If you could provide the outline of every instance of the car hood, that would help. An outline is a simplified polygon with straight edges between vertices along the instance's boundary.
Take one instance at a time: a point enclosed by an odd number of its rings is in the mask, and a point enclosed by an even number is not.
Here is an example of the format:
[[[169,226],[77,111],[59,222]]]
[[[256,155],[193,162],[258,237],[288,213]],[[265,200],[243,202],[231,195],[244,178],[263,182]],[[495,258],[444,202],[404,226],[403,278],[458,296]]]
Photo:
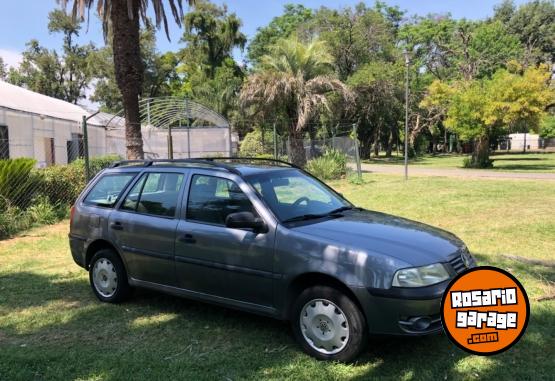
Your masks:
[[[342,217],[310,222],[292,227],[294,231],[312,236],[320,240],[332,241],[335,245],[361,249],[369,253],[377,253],[396,258],[411,265],[418,266],[447,261],[448,257],[464,247],[464,243],[454,235],[444,230],[414,221],[378,212],[362,210],[345,212]]]

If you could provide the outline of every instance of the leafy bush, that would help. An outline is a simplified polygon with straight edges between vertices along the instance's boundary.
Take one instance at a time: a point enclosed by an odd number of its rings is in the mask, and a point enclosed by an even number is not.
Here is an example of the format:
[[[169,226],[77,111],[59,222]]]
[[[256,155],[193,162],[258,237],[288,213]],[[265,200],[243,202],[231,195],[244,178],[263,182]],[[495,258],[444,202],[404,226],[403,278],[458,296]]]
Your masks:
[[[66,216],[70,206],[75,200],[86,184],[84,160],[80,159],[66,165],[56,165],[41,169],[35,168],[35,160],[24,158],[22,159],[0,160],[0,239],[11,236],[19,231],[28,229],[33,226],[55,223]],[[120,160],[119,156],[105,156],[90,159],[91,177],[115,161]]]
[[[23,214],[19,208],[10,205],[6,205],[6,206],[0,213],[0,239],[4,239],[13,235],[19,231],[27,228],[30,226],[22,214]]]
[[[0,239],[8,238],[20,231],[26,230],[32,227],[48,224],[53,224],[66,217],[68,213],[68,208],[64,206],[55,206],[49,203],[48,199],[40,198],[33,201],[33,203],[26,211],[14,206],[9,206],[0,213]]]
[[[42,198],[42,197],[34,201],[34,203],[24,212],[27,216],[30,224],[34,225],[38,225],[53,224],[65,217],[67,208],[62,205],[55,205],[51,204],[47,198]]]
[[[36,160],[27,158],[18,158],[14,159],[0,160],[0,210],[3,210],[9,206],[17,206],[21,208],[26,208],[34,197],[37,186],[38,178],[32,173]]]
[[[115,155],[105,155],[107,156],[102,156],[90,158],[89,163],[91,175],[92,177],[102,170],[110,166],[113,162],[122,160],[121,156]],[[80,158],[72,162],[69,166],[73,166],[79,168],[84,172],[85,167],[85,163],[84,159]]]
[[[41,182],[39,192],[41,196],[48,199],[51,204],[56,205],[64,204],[68,205],[73,203],[85,185],[85,178],[84,169],[79,166],[71,164],[69,165],[58,165],[52,166],[42,169],[36,169],[37,174],[40,176]]]
[[[540,126],[540,136],[543,138],[555,138],[555,116],[553,115],[546,115],[542,120]]]
[[[260,129],[256,129],[251,132],[247,133],[244,138],[241,142],[239,152],[240,156],[247,157],[257,157],[260,155],[271,155],[273,152],[273,134],[265,132],[264,137],[264,147],[262,141],[262,133]]]
[[[84,159],[79,159],[67,165],[56,165],[41,169],[36,169],[37,174],[40,176],[41,182],[39,191],[41,196],[47,197],[50,203],[54,205],[70,205],[77,198],[79,194],[86,185]],[[91,158],[89,163],[91,176],[95,175],[115,161],[121,160],[120,156],[114,155]]]
[[[320,179],[327,180],[343,178],[347,172],[347,156],[339,150],[333,149],[327,149],[322,156],[309,161],[306,166],[307,171]]]

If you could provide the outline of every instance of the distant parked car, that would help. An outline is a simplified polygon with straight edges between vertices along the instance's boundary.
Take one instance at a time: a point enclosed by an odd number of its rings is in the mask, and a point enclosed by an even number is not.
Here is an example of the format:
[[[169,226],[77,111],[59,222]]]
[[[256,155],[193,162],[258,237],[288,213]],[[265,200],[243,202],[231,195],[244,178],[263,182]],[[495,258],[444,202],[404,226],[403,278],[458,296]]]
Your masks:
[[[328,186],[299,168],[277,161],[237,161],[218,159],[198,160],[120,162],[96,176],[79,197],[72,209],[69,240],[74,261],[89,271],[92,290],[101,301],[115,303],[124,300],[131,287],[142,287],[290,321],[296,338],[305,351],[318,359],[352,361],[366,346],[368,334],[423,335],[441,331],[440,300],[449,280],[475,263],[462,241],[448,232],[409,220],[356,207]]]

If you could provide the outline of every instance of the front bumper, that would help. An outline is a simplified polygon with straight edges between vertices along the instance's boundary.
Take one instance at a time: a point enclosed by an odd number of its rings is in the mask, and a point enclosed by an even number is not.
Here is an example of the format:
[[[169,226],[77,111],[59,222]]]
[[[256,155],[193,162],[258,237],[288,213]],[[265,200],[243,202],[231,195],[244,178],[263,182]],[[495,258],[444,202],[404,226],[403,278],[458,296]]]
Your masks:
[[[361,304],[367,319],[369,332],[375,334],[382,334],[415,336],[433,334],[443,332],[440,314],[442,297],[452,278],[470,268],[477,266],[476,261],[465,248],[465,252],[457,252],[448,258],[449,270],[451,278],[443,282],[431,286],[415,288],[406,288],[392,287],[388,289],[360,288],[353,290]]]
[[[361,303],[368,323],[369,332],[373,334],[403,335],[416,336],[440,333],[442,329],[440,314],[441,300],[449,280],[435,285],[416,289],[404,288],[394,288],[387,290],[362,288],[355,290],[356,295]]]

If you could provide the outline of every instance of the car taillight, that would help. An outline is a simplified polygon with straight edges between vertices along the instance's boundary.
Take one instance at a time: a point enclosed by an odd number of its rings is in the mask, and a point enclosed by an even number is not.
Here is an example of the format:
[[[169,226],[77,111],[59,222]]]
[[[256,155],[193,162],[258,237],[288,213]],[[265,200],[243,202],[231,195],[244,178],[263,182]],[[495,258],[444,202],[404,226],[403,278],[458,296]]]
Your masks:
[[[70,226],[71,226],[73,219],[75,210],[75,206],[73,204],[70,210]]]

